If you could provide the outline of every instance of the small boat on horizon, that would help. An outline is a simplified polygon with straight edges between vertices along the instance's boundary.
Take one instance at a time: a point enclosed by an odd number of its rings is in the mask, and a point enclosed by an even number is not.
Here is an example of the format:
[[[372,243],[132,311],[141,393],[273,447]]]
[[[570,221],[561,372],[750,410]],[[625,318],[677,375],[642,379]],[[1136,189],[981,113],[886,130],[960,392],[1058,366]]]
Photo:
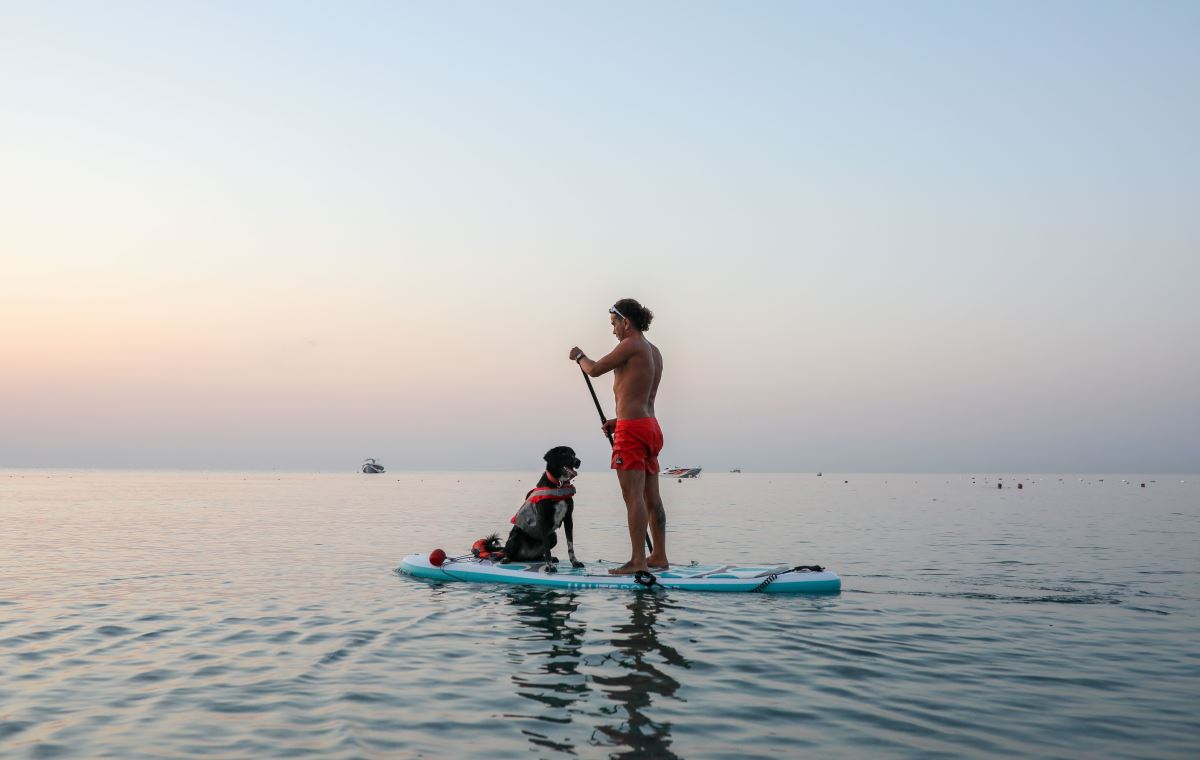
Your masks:
[[[662,472],[662,476],[666,477],[685,478],[693,478],[698,477],[702,468],[697,467],[693,468],[685,467],[672,467]]]
[[[730,473],[740,473],[742,472],[740,468],[734,468],[730,470]]]
[[[372,458],[368,458],[363,463],[361,471],[366,474],[377,474],[385,472],[385,467],[381,464],[377,463],[376,460]]]

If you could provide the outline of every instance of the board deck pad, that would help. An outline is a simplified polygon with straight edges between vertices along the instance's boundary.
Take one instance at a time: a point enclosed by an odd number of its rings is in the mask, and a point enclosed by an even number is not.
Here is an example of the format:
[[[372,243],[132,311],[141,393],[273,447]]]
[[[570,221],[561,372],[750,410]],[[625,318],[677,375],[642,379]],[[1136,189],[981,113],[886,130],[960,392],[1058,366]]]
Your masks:
[[[433,580],[516,584],[571,589],[601,588],[644,589],[632,576],[615,576],[607,573],[610,568],[617,567],[616,563],[595,562],[585,563],[585,568],[572,568],[568,562],[560,562],[556,574],[542,571],[542,563],[517,562],[502,564],[471,558],[446,562],[440,567],[432,565],[426,555],[414,554],[403,558],[399,570],[411,576]],[[791,571],[791,566],[779,564],[745,565],[704,565],[690,564],[673,566],[669,570],[653,572],[659,586],[670,589],[720,592],[807,593],[826,593],[840,591],[841,578],[832,572]]]

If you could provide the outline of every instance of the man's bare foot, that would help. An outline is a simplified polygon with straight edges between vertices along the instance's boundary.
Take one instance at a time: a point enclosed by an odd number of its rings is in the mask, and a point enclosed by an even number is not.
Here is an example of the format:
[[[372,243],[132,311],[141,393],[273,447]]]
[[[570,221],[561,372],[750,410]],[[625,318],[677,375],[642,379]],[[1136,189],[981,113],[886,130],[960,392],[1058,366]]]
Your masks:
[[[670,565],[668,560],[664,557],[656,557],[652,555],[647,559],[648,568],[659,571],[669,569]]]
[[[621,567],[609,569],[609,574],[616,575],[632,575],[641,572],[647,571],[647,567],[645,566],[638,567],[631,562],[628,562],[621,566]]]

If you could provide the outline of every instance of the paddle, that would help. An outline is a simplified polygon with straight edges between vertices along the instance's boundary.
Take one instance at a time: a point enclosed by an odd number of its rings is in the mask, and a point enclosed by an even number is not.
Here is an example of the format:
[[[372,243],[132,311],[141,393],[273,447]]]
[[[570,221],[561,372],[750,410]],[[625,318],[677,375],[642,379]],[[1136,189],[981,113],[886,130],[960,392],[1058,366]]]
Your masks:
[[[585,379],[589,391],[593,400],[599,416],[602,422],[602,426],[606,425],[607,420],[590,379],[590,376],[583,369],[580,365],[581,373]],[[614,440],[612,434],[604,427],[605,434],[609,442],[611,448],[615,446]]]
[[[581,373],[584,377],[588,388],[603,426],[608,421],[604,413],[588,374],[580,367]],[[647,531],[645,538],[648,552],[653,553],[653,545],[650,537]],[[611,447],[615,447],[613,436],[605,427],[604,430],[605,434],[609,442]],[[653,473],[647,473],[647,476],[653,476]]]

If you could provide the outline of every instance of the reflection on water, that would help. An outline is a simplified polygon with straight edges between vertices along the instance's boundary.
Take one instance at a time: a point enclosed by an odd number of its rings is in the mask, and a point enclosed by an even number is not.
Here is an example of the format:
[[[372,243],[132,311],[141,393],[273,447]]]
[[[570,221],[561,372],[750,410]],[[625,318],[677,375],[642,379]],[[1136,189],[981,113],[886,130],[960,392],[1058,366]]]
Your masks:
[[[665,595],[651,592],[633,593],[627,607],[631,615],[628,623],[616,626],[616,635],[611,641],[615,651],[610,656],[617,665],[628,672],[612,675],[596,675],[593,680],[624,715],[622,722],[615,726],[599,724],[596,729],[610,744],[630,748],[615,757],[677,758],[670,748],[671,722],[655,721],[650,716],[655,696],[673,698],[680,687],[679,682],[654,665],[655,655],[672,666],[688,668],[689,663],[676,649],[660,641],[659,616],[671,606]]]
[[[510,655],[510,663],[514,668],[511,679],[519,696],[537,703],[539,711],[531,715],[510,715],[505,717],[522,717],[553,724],[570,724],[573,705],[585,699],[590,689],[581,668],[586,625],[571,620],[579,605],[577,594],[540,589],[519,587],[511,590],[508,600],[516,609],[516,619],[527,628],[512,634],[511,639],[516,642],[530,642],[526,647],[520,647]],[[575,747],[568,741],[557,741],[548,734],[526,728],[521,731],[534,746],[572,753]],[[532,675],[526,672],[531,668],[535,669]]]
[[[549,723],[546,731],[522,730],[534,747],[574,754],[572,742],[555,740],[551,726],[568,724],[575,720],[595,722],[590,744],[621,748],[613,757],[632,758],[676,758],[670,749],[672,723],[652,719],[655,697],[674,698],[681,684],[655,663],[687,668],[690,663],[675,648],[661,641],[659,617],[673,606],[664,594],[631,593],[622,616],[629,616],[612,626],[612,638],[602,638],[604,653],[594,653],[596,645],[588,646],[586,625],[571,618],[581,604],[578,594],[536,589],[512,589],[508,598],[525,629],[512,637],[513,641],[530,644],[514,651],[512,680],[518,695],[539,705],[535,715],[510,715]]]

